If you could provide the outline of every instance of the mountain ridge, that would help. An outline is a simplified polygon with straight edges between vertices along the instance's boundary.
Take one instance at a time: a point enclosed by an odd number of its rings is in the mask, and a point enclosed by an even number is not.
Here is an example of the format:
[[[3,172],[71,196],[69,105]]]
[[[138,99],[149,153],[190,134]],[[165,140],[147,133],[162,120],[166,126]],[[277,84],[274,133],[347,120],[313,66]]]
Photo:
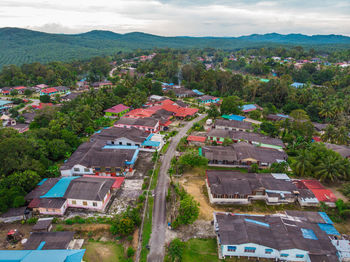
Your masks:
[[[300,45],[306,47],[327,48],[331,49],[340,48],[350,48],[350,37],[341,35],[317,35],[289,34],[270,33],[266,34],[253,34],[245,36],[233,37],[216,37],[212,36],[204,37],[178,36],[161,36],[140,32],[132,32],[121,34],[106,30],[93,30],[88,32],[76,34],[58,34],[48,33],[27,29],[11,27],[0,28],[0,67],[10,64],[20,65],[26,63],[38,62],[45,63],[53,61],[70,61],[76,59],[86,59],[95,56],[110,55],[122,51],[126,52],[138,49],[169,48],[218,48],[230,50],[235,50],[243,48],[253,48]]]

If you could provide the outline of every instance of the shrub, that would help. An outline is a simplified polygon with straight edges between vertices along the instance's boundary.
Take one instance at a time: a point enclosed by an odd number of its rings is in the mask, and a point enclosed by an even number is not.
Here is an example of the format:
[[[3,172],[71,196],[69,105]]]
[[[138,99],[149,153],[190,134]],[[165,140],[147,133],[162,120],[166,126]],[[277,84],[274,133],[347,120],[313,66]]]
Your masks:
[[[132,247],[128,247],[127,251],[127,255],[129,258],[133,256],[134,256],[135,252],[135,251]]]
[[[65,219],[65,224],[69,225],[73,225],[74,223],[71,219],[67,219],[66,221]]]
[[[55,231],[64,231],[64,229],[62,225],[57,225],[55,229]]]
[[[32,217],[26,220],[27,224],[36,224],[38,220],[38,218],[34,217]]]
[[[169,244],[168,251],[168,252],[171,261],[180,261],[182,260],[183,252],[185,247],[185,243],[183,243],[180,239],[176,238]]]

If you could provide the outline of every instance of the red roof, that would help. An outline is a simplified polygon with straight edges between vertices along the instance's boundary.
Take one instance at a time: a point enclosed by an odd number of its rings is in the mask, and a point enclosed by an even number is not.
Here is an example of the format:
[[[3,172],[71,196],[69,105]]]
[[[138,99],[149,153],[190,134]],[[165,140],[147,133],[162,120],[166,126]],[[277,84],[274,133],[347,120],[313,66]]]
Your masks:
[[[40,92],[45,93],[52,93],[57,92],[59,91],[55,88],[51,87],[51,88],[44,89]]]
[[[28,208],[35,208],[39,206],[40,204],[40,199],[38,198],[33,199],[30,203],[29,202]]]
[[[312,191],[318,200],[324,202],[334,202],[337,200],[333,192],[327,189],[317,180],[301,180],[301,181],[308,189]]]
[[[111,178],[115,180],[112,186],[113,189],[117,189],[120,188],[125,179],[125,177],[116,177],[104,176],[88,175],[84,175],[84,177],[88,177],[101,178]]]
[[[4,90],[1,92],[5,94],[7,93],[10,93],[10,91]]]
[[[179,106],[173,105],[163,105],[162,108],[167,111],[169,111],[175,113],[175,116],[182,117],[191,116],[197,113],[199,109],[193,108],[184,108]]]
[[[160,104],[165,105],[173,105],[174,103],[172,100],[168,99],[161,101]]]
[[[115,106],[106,110],[105,111],[105,112],[116,113],[116,114],[124,111],[129,109],[129,107],[122,104],[119,104]]]
[[[206,137],[197,136],[193,136],[191,135],[187,137],[187,141],[199,142],[204,143],[206,141]]]
[[[32,106],[32,107],[37,109],[41,109],[48,106],[53,106],[53,104],[51,103],[40,103],[39,106],[35,105]]]
[[[321,138],[319,137],[315,137],[317,136],[313,137],[313,140],[316,142],[321,142]]]
[[[126,117],[134,118],[138,118],[151,117],[154,113],[155,112],[154,110],[138,108],[139,109],[135,109],[130,111],[126,114]]]
[[[17,86],[19,87],[14,87],[14,89],[19,90],[26,89],[26,87],[24,86]]]

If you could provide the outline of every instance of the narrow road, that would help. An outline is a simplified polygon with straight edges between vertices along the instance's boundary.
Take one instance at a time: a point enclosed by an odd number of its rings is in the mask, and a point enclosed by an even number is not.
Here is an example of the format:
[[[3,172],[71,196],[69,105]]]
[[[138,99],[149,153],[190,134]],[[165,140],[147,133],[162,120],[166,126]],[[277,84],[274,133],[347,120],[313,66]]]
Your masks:
[[[166,216],[166,197],[168,189],[169,183],[169,178],[167,172],[170,166],[171,159],[174,157],[177,145],[182,137],[186,136],[186,132],[191,128],[194,123],[206,117],[206,113],[202,115],[187,123],[186,123],[184,127],[180,129],[177,135],[173,137],[168,149],[163,158],[159,173],[157,186],[154,192],[155,193],[153,210],[152,223],[152,232],[150,242],[150,252],[147,259],[148,262],[163,262],[165,253],[165,234],[167,225]]]

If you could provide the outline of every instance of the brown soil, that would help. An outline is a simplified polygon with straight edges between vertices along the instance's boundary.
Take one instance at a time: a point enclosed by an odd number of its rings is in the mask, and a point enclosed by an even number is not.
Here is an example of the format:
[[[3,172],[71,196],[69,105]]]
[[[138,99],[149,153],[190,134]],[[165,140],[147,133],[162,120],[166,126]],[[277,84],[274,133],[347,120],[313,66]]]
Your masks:
[[[137,251],[138,245],[138,239],[139,229],[137,228],[134,233],[133,235],[133,239],[131,245],[135,251],[136,249]]]
[[[337,199],[341,199],[345,202],[347,202],[350,200],[347,197],[342,194],[339,190],[341,187],[341,185],[337,186],[326,186],[324,187],[332,191],[334,195],[335,195]]]
[[[33,225],[26,224],[22,224],[19,222],[15,222],[17,223],[1,223],[0,226],[0,249],[14,249],[18,250],[19,249],[23,249],[23,245],[19,242],[16,244],[9,244],[6,240],[7,234],[9,230],[13,229],[17,229],[23,236],[23,238],[28,238],[32,229]]]

